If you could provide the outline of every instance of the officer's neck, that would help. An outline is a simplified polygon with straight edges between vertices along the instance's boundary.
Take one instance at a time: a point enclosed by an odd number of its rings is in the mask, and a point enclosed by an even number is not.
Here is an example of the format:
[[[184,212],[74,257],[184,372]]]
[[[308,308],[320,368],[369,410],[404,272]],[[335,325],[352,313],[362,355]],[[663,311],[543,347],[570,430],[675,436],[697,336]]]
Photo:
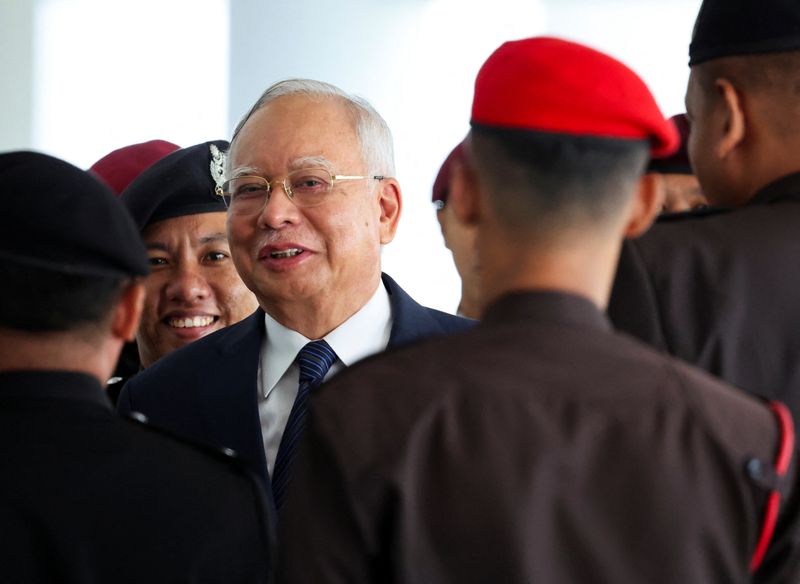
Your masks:
[[[36,370],[69,371],[85,373],[97,378],[103,385],[113,372],[120,348],[119,342],[109,338],[95,338],[90,340],[72,332],[31,332],[0,328],[0,371],[21,370]]]

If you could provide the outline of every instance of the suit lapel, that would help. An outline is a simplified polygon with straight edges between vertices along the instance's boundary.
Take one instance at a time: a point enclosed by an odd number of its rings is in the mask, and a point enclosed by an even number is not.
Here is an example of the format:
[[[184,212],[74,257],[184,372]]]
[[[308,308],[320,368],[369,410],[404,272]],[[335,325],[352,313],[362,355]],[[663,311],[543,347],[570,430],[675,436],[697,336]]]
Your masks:
[[[392,312],[393,323],[387,348],[397,348],[424,338],[445,332],[440,325],[431,315],[429,310],[419,304],[400,288],[395,281],[386,274],[382,274],[382,280],[389,295]]]
[[[260,476],[267,486],[269,482],[258,408],[258,384],[257,380],[260,351],[264,335],[264,312],[259,308],[254,314],[238,324],[231,327],[226,335],[222,335],[216,344],[222,359],[220,366],[208,372],[209,379],[201,382],[215,391],[203,391],[205,415],[203,419],[208,420],[210,435],[219,437],[216,443],[223,444],[236,451]]]

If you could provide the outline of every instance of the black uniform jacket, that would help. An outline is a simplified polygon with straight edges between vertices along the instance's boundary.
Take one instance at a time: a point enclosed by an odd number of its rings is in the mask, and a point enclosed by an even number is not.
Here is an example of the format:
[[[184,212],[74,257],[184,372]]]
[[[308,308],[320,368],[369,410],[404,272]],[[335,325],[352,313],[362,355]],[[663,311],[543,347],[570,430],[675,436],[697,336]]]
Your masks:
[[[800,177],[799,173],[784,178],[766,187],[744,206],[736,210],[680,214],[657,223],[648,233],[624,246],[608,312],[616,327],[752,393],[786,402],[798,420],[800,415],[800,249]]]
[[[765,516],[765,489],[748,476],[767,477],[777,452],[783,448],[777,418],[763,403],[639,342],[612,332],[605,316],[588,300],[564,294],[542,292],[508,296],[490,308],[476,329],[369,359],[336,377],[312,399],[308,426],[285,509],[291,520],[280,525],[282,582],[389,583],[730,584],[754,581],[796,582],[798,502],[795,460],[790,467],[778,528],[756,578],[750,578],[749,567]]]
[[[151,423],[192,439],[217,447],[234,449],[261,478],[266,486],[269,482],[258,408],[257,375],[262,341],[265,333],[264,312],[259,308],[253,315],[240,322],[197,341],[170,354],[128,381],[122,391],[117,406],[121,413],[136,411],[146,414]],[[421,306],[412,299],[388,276],[384,275],[383,282],[389,294],[393,323],[388,347],[398,347],[428,337],[466,329],[474,325],[474,321],[451,315]]]
[[[29,584],[63,582],[88,583],[252,583],[269,581],[271,557],[270,515],[257,480],[237,469],[238,463],[199,450],[137,423],[116,417],[97,380],[81,373],[20,371],[0,373],[0,578],[1,582]]]

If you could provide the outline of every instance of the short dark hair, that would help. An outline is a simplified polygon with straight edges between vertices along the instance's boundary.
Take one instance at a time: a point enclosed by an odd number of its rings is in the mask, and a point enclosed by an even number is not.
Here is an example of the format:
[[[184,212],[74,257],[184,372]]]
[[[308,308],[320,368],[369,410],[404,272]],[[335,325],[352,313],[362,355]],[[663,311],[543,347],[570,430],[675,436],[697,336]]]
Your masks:
[[[743,88],[756,91],[769,91],[794,97],[800,96],[800,50],[774,53],[730,56],[707,61],[692,67],[700,76],[702,81],[709,89],[713,89],[713,84],[715,80],[721,77],[727,78]]]
[[[770,118],[772,131],[785,136],[796,136],[799,125],[796,121],[800,113],[800,51],[789,51],[785,52],[735,56],[719,58],[696,65],[692,69],[704,94],[711,99],[722,99],[715,86],[716,80],[721,78],[728,79],[736,88],[753,96],[765,96],[780,107],[773,108],[775,114]]]
[[[568,227],[595,224],[613,218],[633,193],[636,182],[643,172],[649,156],[649,143],[645,141],[603,138],[521,130],[489,128],[474,126],[470,137],[471,162],[481,182],[490,192],[490,199],[497,217],[509,228],[521,233],[538,231],[543,235]]]
[[[93,276],[71,274],[0,259],[0,272],[3,276],[0,286],[0,327],[29,332],[67,332],[94,329],[106,322],[129,279],[115,276]]]

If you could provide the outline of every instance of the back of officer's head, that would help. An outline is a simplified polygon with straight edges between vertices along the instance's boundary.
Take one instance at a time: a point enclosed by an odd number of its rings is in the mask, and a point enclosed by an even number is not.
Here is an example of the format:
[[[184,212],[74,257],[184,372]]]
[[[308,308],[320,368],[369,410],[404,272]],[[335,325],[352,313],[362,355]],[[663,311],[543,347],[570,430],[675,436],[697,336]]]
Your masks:
[[[518,233],[529,231],[542,235],[577,226],[588,228],[601,225],[613,219],[632,194],[648,159],[649,146],[644,142],[530,132],[500,131],[477,128],[472,131],[470,144],[475,172],[491,195],[494,212],[508,228]]]
[[[145,251],[137,230],[127,212],[108,189],[88,173],[56,158],[33,152],[0,153],[0,186],[5,208],[0,217],[0,273],[4,274],[0,294],[0,329],[39,334],[72,332],[85,336],[101,331],[127,284],[137,277],[146,275],[148,269]]]
[[[498,220],[522,237],[525,232],[542,236],[573,228],[593,229],[615,219],[634,192],[651,152],[656,156],[669,154],[677,145],[677,133],[673,125],[665,119],[643,81],[623,64],[608,56],[582,45],[554,38],[534,38],[503,44],[484,64],[476,80],[470,135],[467,145],[468,161],[484,190]]]

